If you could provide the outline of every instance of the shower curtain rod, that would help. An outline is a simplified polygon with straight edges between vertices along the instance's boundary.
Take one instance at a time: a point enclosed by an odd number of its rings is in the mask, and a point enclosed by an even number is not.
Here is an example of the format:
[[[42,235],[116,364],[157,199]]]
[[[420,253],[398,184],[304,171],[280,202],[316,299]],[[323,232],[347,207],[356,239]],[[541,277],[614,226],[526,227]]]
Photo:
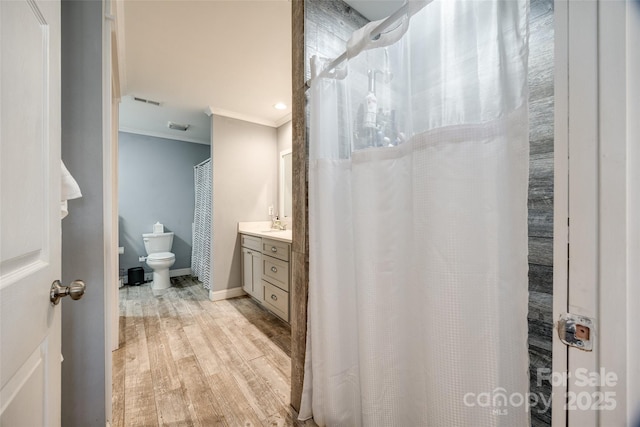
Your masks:
[[[199,167],[211,161],[211,158],[209,158],[196,165],[193,167],[195,168]]]
[[[410,17],[429,3],[430,3],[434,0],[406,0],[401,7],[385,19],[371,31],[370,35],[371,39],[376,39],[388,28],[404,15],[408,15]],[[325,71],[332,70],[347,59],[347,50],[331,62],[324,70]],[[305,88],[310,88],[312,77],[305,82]],[[414,6],[410,3],[422,3],[422,6]]]

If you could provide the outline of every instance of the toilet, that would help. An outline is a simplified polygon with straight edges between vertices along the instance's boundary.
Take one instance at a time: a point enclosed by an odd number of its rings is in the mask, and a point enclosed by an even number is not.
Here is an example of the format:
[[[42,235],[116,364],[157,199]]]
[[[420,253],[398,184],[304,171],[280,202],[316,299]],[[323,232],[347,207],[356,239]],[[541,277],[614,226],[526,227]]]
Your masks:
[[[152,233],[142,234],[145,248],[148,255],[146,261],[147,265],[153,270],[153,280],[152,289],[157,290],[168,289],[171,285],[169,273],[169,269],[175,262],[175,254],[170,252],[172,246],[174,234],[173,232],[156,232]]]

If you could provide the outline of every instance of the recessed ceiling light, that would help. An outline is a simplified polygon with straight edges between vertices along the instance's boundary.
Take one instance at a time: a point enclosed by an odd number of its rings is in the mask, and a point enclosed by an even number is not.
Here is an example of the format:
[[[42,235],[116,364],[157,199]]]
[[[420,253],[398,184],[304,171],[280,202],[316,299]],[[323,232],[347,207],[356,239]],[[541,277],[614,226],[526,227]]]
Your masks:
[[[283,110],[287,109],[287,105],[281,102],[280,102],[274,105],[275,110],[276,109],[279,110]]]

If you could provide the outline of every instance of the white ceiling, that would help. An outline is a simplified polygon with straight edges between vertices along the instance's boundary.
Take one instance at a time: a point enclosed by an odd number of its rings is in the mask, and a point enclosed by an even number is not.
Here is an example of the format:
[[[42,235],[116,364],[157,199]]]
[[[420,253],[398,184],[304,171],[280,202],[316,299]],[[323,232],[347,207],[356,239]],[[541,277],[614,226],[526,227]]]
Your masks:
[[[124,0],[118,11],[119,60],[121,67],[122,118],[131,128],[146,127],[155,122],[154,131],[165,129],[168,120],[181,121],[170,116],[171,110],[181,110],[195,117],[211,107],[213,113],[237,118],[275,127],[287,121],[290,114],[291,93],[291,3],[287,0],[195,0],[144,1],[136,0]],[[162,102],[160,107],[145,104],[130,108],[124,104],[131,101],[131,95]],[[134,110],[144,119],[136,126],[137,117],[125,117],[126,112]],[[290,107],[283,111],[274,109],[273,104],[285,102]]]
[[[121,130],[204,143],[210,142],[210,132],[204,112],[227,116],[275,127],[287,122],[291,116],[291,4],[289,0],[125,0],[117,3],[118,37],[118,55],[122,101],[120,118]],[[346,0],[349,4],[369,19],[376,20],[389,15],[402,4],[402,0]],[[167,121],[191,124],[187,132],[173,131],[167,128]],[[161,102],[160,107],[133,101],[133,96]],[[272,108],[278,102],[285,102],[289,108],[283,111]]]

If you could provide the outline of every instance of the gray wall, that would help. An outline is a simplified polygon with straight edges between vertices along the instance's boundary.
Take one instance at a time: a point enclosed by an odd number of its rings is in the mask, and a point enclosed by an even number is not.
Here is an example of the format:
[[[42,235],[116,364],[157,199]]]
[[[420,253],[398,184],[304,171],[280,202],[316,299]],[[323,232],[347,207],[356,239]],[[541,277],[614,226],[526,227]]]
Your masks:
[[[62,35],[62,158],[81,188],[83,197],[69,202],[69,216],[62,221],[62,282],[66,284],[77,278],[85,280],[87,288],[83,299],[76,301],[66,298],[62,300],[62,352],[64,359],[62,366],[62,424],[66,427],[104,427],[106,422],[105,408],[106,396],[105,371],[106,367],[105,328],[105,295],[104,272],[105,244],[103,232],[103,184],[102,109],[102,42],[103,6],[101,1],[62,1],[61,11]]]
[[[120,268],[126,269],[141,266],[148,272],[152,271],[146,264],[138,261],[139,255],[146,255],[142,234],[152,232],[152,225],[158,221],[165,225],[165,230],[174,232],[172,251],[176,256],[176,262],[170,269],[191,268],[192,224],[194,216],[194,166],[210,157],[210,146],[162,138],[119,132],[119,170],[118,174],[119,208],[119,245],[125,248],[124,254],[120,255]]]
[[[530,35],[529,78],[530,98],[529,102],[530,118],[530,154],[529,207],[529,311],[528,316],[529,330],[530,382],[532,393],[542,393],[548,401],[551,394],[551,384],[544,380],[539,387],[537,379],[538,369],[552,369],[552,341],[553,321],[552,310],[553,276],[553,189],[554,99],[554,25],[553,0],[532,0],[530,4]],[[532,408],[531,417],[533,426],[545,426],[551,424],[551,410],[540,414],[536,408]]]
[[[212,116],[213,176],[213,249],[212,253],[213,291],[220,291],[241,286],[241,253],[237,231],[237,222],[269,220],[268,205],[277,206],[277,161],[278,157],[276,129],[239,120],[218,116]]]

